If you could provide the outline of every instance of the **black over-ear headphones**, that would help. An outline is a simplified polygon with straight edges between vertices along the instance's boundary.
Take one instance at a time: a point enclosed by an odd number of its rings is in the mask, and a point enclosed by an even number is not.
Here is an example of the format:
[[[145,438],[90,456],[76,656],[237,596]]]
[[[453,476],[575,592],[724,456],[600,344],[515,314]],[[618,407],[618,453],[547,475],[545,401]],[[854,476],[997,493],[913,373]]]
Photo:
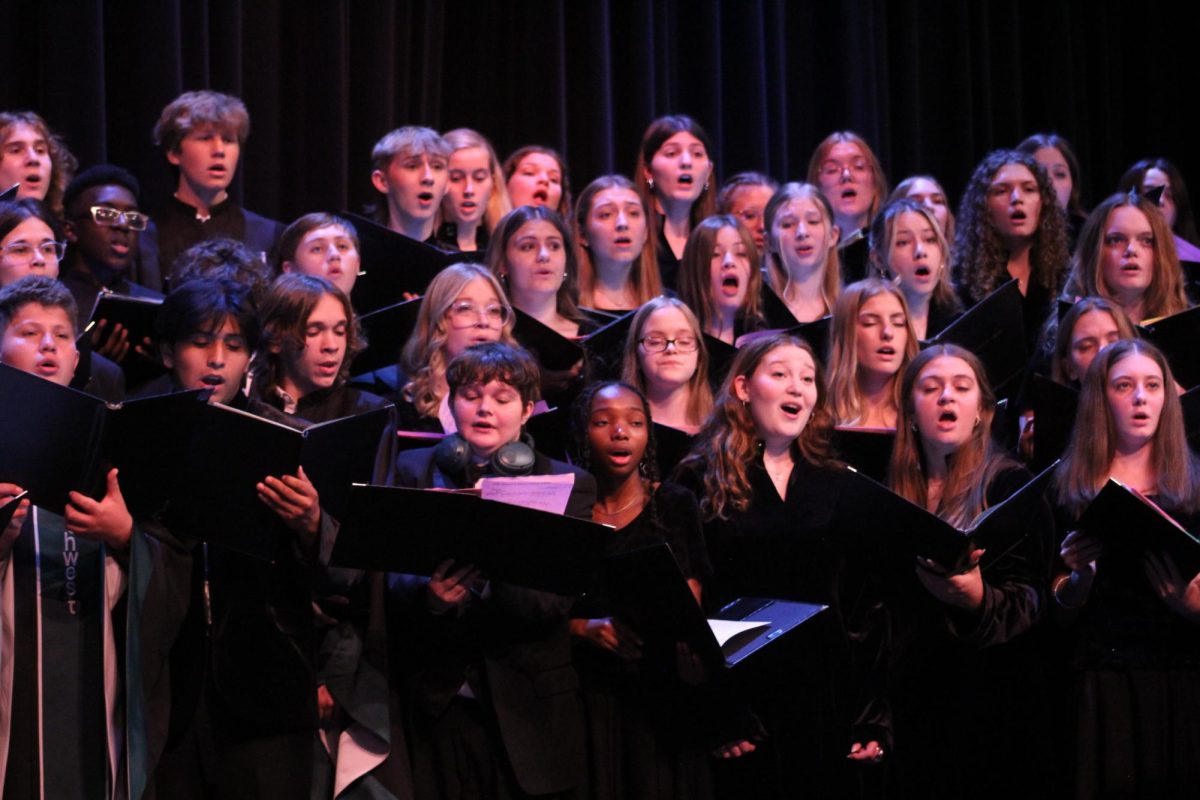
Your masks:
[[[533,469],[535,461],[534,440],[523,428],[520,440],[505,444],[492,454],[488,464],[490,471],[496,475],[510,477],[529,475]],[[469,444],[458,432],[445,436],[435,449],[434,458],[437,465],[445,474],[453,476],[465,476],[471,461],[471,453]]]

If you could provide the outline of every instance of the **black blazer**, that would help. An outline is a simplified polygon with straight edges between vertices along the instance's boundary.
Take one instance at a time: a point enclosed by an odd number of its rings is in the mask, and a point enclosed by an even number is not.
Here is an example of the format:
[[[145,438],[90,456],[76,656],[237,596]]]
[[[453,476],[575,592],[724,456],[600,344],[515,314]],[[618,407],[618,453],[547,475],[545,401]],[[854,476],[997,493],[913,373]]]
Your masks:
[[[560,792],[579,785],[586,777],[584,721],[578,678],[571,661],[568,615],[574,598],[493,582],[485,599],[473,598],[462,614],[430,615],[425,602],[425,579],[394,581],[391,600],[398,613],[388,615],[397,625],[407,621],[410,629],[391,632],[392,664],[406,671],[416,710],[437,717],[452,701],[465,680],[473,674],[485,679],[485,690],[480,699],[496,718],[509,763],[522,790],[536,795]],[[441,474],[434,460],[435,447],[400,452],[390,481],[393,485],[415,488],[457,484]],[[597,492],[594,478],[583,470],[538,454],[532,474],[575,474],[576,480],[565,514],[589,520]]]

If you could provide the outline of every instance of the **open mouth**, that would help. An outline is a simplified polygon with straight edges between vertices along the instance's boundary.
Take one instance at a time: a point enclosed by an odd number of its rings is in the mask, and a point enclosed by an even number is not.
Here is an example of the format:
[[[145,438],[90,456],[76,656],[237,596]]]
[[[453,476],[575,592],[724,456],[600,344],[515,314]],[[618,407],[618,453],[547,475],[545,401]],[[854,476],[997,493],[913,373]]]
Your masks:
[[[931,269],[927,266],[918,266],[915,271],[915,275],[918,277],[929,277],[932,273]]]
[[[720,286],[722,294],[727,297],[734,297],[739,293],[740,282],[738,276],[733,272],[722,277]]]
[[[465,200],[461,203],[461,207],[463,211],[472,211],[476,209],[478,205],[475,201],[471,200]]]
[[[52,359],[46,359],[37,364],[37,371],[40,375],[47,376],[57,375],[59,368],[59,362]]]
[[[890,346],[884,346],[877,349],[877,354],[881,356],[892,357],[897,353],[894,348]]]
[[[223,177],[227,172],[227,168],[223,165],[213,165],[208,168],[208,172],[212,175],[218,177]]]
[[[35,173],[24,177],[23,182],[28,185],[35,186],[41,183],[42,179],[40,174]]]
[[[793,416],[797,416],[801,413],[802,409],[801,405],[797,403],[785,403],[780,406],[786,415]]]
[[[689,186],[693,184],[694,178],[690,173],[682,173],[678,178],[678,182],[680,185]]]
[[[1010,213],[1010,220],[1015,223],[1019,222],[1023,222],[1027,219],[1027,215],[1025,211],[1018,209]]]
[[[609,458],[612,463],[616,465],[623,465],[629,463],[632,459],[633,455],[631,450],[622,448],[616,448],[608,451]]]
[[[434,196],[432,192],[425,191],[418,193],[417,197],[419,201],[423,204],[427,204],[432,203]]]
[[[1136,273],[1141,271],[1141,265],[1135,262],[1129,262],[1121,265],[1120,270],[1123,272]]]
[[[207,375],[201,378],[201,383],[206,386],[215,388],[224,384],[225,380],[222,376],[213,374],[214,375]]]
[[[623,236],[619,236],[614,240],[614,244],[618,246],[628,246],[633,243],[631,237]]]
[[[955,412],[947,410],[941,413],[938,418],[938,423],[956,423],[958,418]]]
[[[857,199],[858,193],[856,189],[852,187],[848,187],[843,189],[840,196],[843,200]]]
[[[1132,417],[1134,421],[1138,421],[1142,422],[1150,420],[1150,416],[1147,412],[1139,411],[1134,413]]]
[[[532,198],[536,204],[544,204],[548,203],[548,191],[544,189],[538,189],[533,193]]]

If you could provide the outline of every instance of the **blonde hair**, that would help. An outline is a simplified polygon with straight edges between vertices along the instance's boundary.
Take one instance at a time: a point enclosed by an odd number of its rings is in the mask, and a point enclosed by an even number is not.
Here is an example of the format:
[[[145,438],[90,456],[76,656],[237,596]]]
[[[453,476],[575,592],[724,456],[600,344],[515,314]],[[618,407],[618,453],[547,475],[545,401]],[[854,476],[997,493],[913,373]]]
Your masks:
[[[414,405],[420,415],[436,418],[442,397],[438,392],[441,382],[445,378],[448,361],[444,346],[447,338],[446,314],[468,284],[481,279],[488,284],[502,304],[508,307],[508,301],[502,288],[492,273],[481,265],[470,263],[457,263],[444,268],[431,281],[421,302],[414,331],[405,344],[401,355],[400,366],[411,378],[403,389],[403,397]],[[515,346],[512,331],[514,321],[511,311],[502,328],[500,341]]]
[[[938,265],[937,279],[932,294],[932,300],[945,308],[957,310],[962,307],[950,281],[950,248],[947,235],[944,234],[931,211],[922,204],[906,197],[889,201],[874,219],[870,232],[870,263],[873,269],[883,277],[890,280],[899,280],[891,265],[891,255],[896,229],[900,216],[905,213],[919,214],[931,226],[942,252],[942,264]]]
[[[795,200],[805,198],[813,200],[830,230],[835,226],[832,207],[827,199],[816,185],[809,183],[789,182],[779,189],[768,203],[764,212],[765,257],[767,261],[767,278],[770,285],[780,297],[786,300],[785,293],[791,277],[783,264],[779,244],[773,234],[774,221],[783,206]],[[830,246],[823,269],[822,296],[828,309],[832,310],[841,290],[840,267],[837,246]]]
[[[487,153],[489,160],[489,171],[494,185],[489,196],[484,218],[485,228],[489,234],[496,229],[501,219],[512,210],[512,204],[508,194],[505,178],[500,162],[494,148],[488,139],[481,134],[469,128],[458,128],[443,134],[442,139],[450,146],[450,157],[455,151],[472,148],[481,148]]]
[[[869,299],[886,294],[897,298],[905,315],[905,328],[907,336],[902,359],[896,374],[892,376],[892,403],[898,414],[902,404],[901,377],[905,368],[918,353],[918,344],[903,293],[895,286],[878,278],[870,278],[848,285],[839,298],[833,312],[828,372],[830,403],[836,422],[840,424],[849,424],[860,420],[862,410],[858,383],[857,332],[858,314]]]

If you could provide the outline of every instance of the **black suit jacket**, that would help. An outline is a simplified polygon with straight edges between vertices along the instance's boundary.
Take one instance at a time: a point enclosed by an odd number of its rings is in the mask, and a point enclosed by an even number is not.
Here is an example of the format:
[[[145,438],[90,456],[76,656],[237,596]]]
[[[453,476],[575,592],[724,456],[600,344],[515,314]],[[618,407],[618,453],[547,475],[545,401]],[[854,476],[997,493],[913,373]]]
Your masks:
[[[404,607],[393,619],[407,621],[410,629],[393,633],[393,664],[405,664],[416,710],[436,717],[445,710],[471,674],[484,679],[482,701],[494,714],[512,770],[522,789],[531,794],[545,794],[567,790],[582,783],[586,775],[584,721],[578,678],[571,661],[568,615],[575,598],[492,582],[485,598],[473,598],[461,614],[431,615],[426,604],[424,580],[394,580],[392,599]],[[434,459],[434,447],[399,453],[390,483],[418,489],[457,483],[440,473]],[[596,497],[595,479],[583,470],[538,454],[533,474],[575,474],[576,481],[565,513],[589,520]]]

